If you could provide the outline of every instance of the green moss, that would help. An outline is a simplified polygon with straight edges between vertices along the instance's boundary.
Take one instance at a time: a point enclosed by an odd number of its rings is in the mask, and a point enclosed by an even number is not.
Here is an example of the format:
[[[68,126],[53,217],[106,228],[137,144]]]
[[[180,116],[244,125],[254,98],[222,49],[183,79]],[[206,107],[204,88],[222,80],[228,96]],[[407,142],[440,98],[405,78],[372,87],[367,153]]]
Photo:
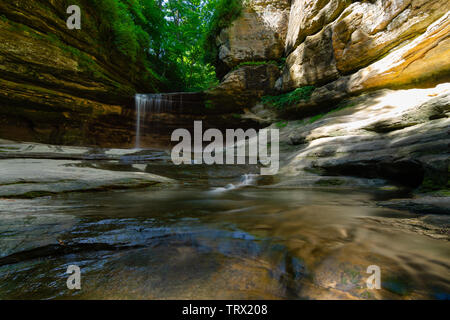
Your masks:
[[[439,197],[450,197],[450,190],[448,187],[447,189],[443,189],[433,192],[433,195]]]
[[[309,101],[313,92],[316,88],[313,86],[305,86],[297,89],[291,92],[285,94],[274,96],[264,96],[262,99],[262,103],[273,106],[278,109],[283,109],[291,105],[293,105],[302,101]]]
[[[340,186],[344,184],[345,183],[343,180],[337,179],[323,179],[318,181],[314,184],[321,186]]]
[[[317,115],[316,115],[312,117],[309,119],[309,123],[311,124],[319,120],[325,116],[325,114],[319,114]]]
[[[342,104],[338,105],[338,107],[329,111],[329,112],[319,114],[314,116],[309,119],[309,123],[311,124],[323,118],[324,117],[342,110],[348,108],[352,107],[356,105],[356,103],[351,103],[347,104]]]
[[[450,197],[450,188],[443,188],[445,189],[434,190],[430,191],[430,190],[419,189],[419,192],[423,192],[427,194],[428,195],[436,197]]]
[[[276,125],[278,128],[283,128],[287,126],[288,124],[288,122],[284,121],[279,121],[281,122],[277,122]]]
[[[361,298],[366,299],[368,300],[373,299],[375,298],[374,294],[372,292],[365,290],[367,291],[365,291],[361,294]]]
[[[204,103],[206,109],[214,109],[214,105],[212,101],[210,100],[205,101],[205,105]]]
[[[428,176],[426,176],[423,181],[421,186],[419,188],[419,192],[429,192],[447,190],[450,188],[450,184],[449,180],[444,178],[445,179],[440,180],[441,177],[437,177],[435,178]]]

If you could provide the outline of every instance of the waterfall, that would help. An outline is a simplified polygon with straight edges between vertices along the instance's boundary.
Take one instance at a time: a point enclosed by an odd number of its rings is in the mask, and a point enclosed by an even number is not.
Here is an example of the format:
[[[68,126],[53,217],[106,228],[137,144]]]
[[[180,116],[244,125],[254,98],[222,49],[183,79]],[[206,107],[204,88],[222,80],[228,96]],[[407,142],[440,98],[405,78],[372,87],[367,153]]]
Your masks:
[[[143,130],[146,120],[150,115],[155,114],[167,113],[172,114],[199,114],[199,109],[201,114],[205,104],[204,98],[205,100],[204,92],[177,92],[173,93],[145,94],[135,94],[135,101],[136,123],[136,135],[135,146],[138,150],[141,146],[141,139],[144,133]],[[155,123],[164,122],[155,117],[153,117],[149,119]],[[152,128],[156,132],[155,127]]]
[[[136,131],[135,148],[139,150],[141,143],[142,125],[145,121],[147,113],[151,113],[155,114],[162,113],[172,112],[174,107],[174,102],[172,94],[136,94],[135,97],[136,119]]]
[[[136,133],[135,148],[138,149],[140,148],[140,135],[141,127],[140,129],[141,121],[141,116],[142,102],[141,95],[137,95],[135,96],[136,116]]]

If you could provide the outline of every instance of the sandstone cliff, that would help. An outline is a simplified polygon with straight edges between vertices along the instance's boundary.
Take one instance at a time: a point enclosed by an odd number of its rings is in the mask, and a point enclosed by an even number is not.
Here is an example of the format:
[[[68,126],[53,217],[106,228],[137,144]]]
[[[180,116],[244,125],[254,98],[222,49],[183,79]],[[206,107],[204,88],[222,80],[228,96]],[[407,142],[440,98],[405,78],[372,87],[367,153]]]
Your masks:
[[[324,102],[377,89],[425,86],[431,86],[450,80],[450,17],[450,3],[444,0],[388,0],[366,1],[333,0],[323,1],[294,0],[290,1],[275,1],[247,0],[243,14],[227,29],[222,31],[217,41],[219,48],[219,57],[229,68],[232,74],[238,71],[232,70],[241,63],[286,60],[282,73],[274,88],[265,88],[265,93],[275,89],[282,92],[287,92],[303,86],[314,86],[318,88],[312,96],[312,101],[296,106],[297,117],[311,105],[317,108],[324,106]],[[234,87],[230,87],[230,93],[233,94]]]
[[[88,1],[77,1],[82,8],[82,30],[69,30],[65,23],[69,15],[65,12],[71,1],[38,0],[40,1],[19,0],[17,1],[1,1],[0,9],[0,137],[18,140],[50,142],[55,144],[98,145],[127,145],[133,138],[130,133],[134,128],[133,96],[136,91],[145,92],[154,92],[163,87],[156,78],[144,78],[138,67],[117,51],[106,46],[100,39],[101,20]]]
[[[450,76],[450,3],[445,0],[377,0],[371,1],[325,0],[260,1],[247,0],[243,15],[217,38],[221,60],[230,68],[219,88],[210,93],[218,101],[227,101],[216,96],[238,97],[234,104],[245,108],[246,117],[266,123],[276,123],[271,126],[281,129],[284,168],[281,175],[284,185],[325,185],[328,181],[337,182],[332,176],[341,175],[389,179],[414,188],[420,186],[422,191],[449,189],[450,152],[448,135],[450,108],[449,86]],[[265,95],[279,96],[303,87],[312,88],[312,95],[278,109],[260,98]],[[263,79],[278,77],[276,81],[260,81],[258,87],[244,75],[262,68],[261,64],[266,67]],[[280,71],[273,67],[273,60],[281,64],[286,59]]]

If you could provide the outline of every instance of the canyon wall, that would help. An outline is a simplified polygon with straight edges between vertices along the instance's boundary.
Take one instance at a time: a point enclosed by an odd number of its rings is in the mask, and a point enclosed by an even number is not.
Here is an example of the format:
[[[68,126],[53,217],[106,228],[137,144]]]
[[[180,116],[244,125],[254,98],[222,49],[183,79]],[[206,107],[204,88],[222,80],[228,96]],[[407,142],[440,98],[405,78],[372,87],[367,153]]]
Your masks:
[[[82,30],[69,30],[65,22],[70,15],[66,13],[67,7],[74,1],[57,0],[16,0],[18,1],[0,1],[0,137],[18,140],[35,141],[58,144],[111,145],[127,145],[135,138],[130,134],[134,129],[134,105],[133,96],[136,91],[153,92],[163,89],[163,85],[156,78],[146,77],[136,64],[131,65],[129,59],[115,49],[109,47],[100,39],[101,19],[89,1],[76,1],[82,8]]]
[[[330,101],[376,89],[388,88],[425,87],[432,86],[450,80],[450,3],[445,0],[381,0],[371,1],[325,0],[311,1],[307,0],[273,1],[247,0],[242,15],[231,27],[223,31],[217,41],[220,51],[219,57],[228,66],[231,73],[238,72],[232,68],[246,62],[264,62],[286,60],[274,88],[265,88],[264,94],[272,91],[287,92],[303,86],[313,86],[317,87],[310,102],[296,106],[296,116],[302,116],[302,109],[310,113],[310,106],[320,108]],[[234,88],[230,87],[229,93],[233,94]]]
[[[259,103],[262,96],[280,94],[305,86],[316,86],[311,99],[287,107],[280,116],[288,118],[301,118],[321,111],[347,97],[384,88],[430,87],[450,79],[449,2],[444,0],[388,0],[366,1],[332,0],[246,0],[240,17],[220,33],[217,39],[218,54],[225,71],[219,86],[205,93],[205,102],[199,100],[197,112],[162,114],[152,116],[147,123],[148,130],[156,128],[155,123],[166,124],[165,129],[192,122],[200,117],[215,127],[244,127],[256,124],[245,119],[240,116]],[[101,41],[102,19],[88,0],[76,0],[83,7],[82,30],[69,30],[66,25],[68,0],[16,0],[0,2],[0,138],[63,144],[118,146],[133,146],[136,119],[133,96],[137,92],[150,93],[170,90],[154,76],[148,74],[115,49],[107,46]]]
[[[450,2],[446,0],[374,0],[370,1],[326,0],[259,1],[247,0],[243,14],[218,39],[220,58],[228,67],[228,72],[218,89],[212,90],[216,100],[240,105],[245,117],[256,119],[280,130],[282,154],[281,185],[339,185],[364,183],[373,184],[375,180],[337,179],[333,176],[341,176],[390,180],[424,192],[442,190],[448,193],[450,172],[449,128],[450,104],[449,86],[450,76]],[[261,98],[265,95],[272,95],[272,101],[302,87],[313,91],[310,97],[303,97],[279,107]],[[251,73],[266,66],[258,86],[243,75]],[[233,102],[219,97],[240,97]]]

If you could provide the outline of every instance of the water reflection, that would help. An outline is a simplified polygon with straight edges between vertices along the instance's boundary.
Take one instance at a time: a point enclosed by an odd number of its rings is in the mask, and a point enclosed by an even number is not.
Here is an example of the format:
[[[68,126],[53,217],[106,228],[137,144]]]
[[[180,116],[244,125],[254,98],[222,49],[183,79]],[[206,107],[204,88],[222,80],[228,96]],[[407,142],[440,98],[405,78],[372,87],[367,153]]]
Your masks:
[[[0,263],[0,299],[48,298],[127,299],[318,299],[443,298],[450,292],[449,246],[447,241],[434,239],[425,232],[421,234],[407,227],[410,221],[419,221],[417,215],[375,207],[372,194],[343,190],[307,190],[299,189],[281,190],[263,186],[247,186],[211,193],[212,187],[220,181],[227,185],[231,180],[238,184],[240,177],[216,175],[212,184],[207,174],[201,177],[206,183],[188,179],[192,172],[186,172],[185,185],[166,189],[154,188],[136,191],[73,194],[33,200],[19,200],[0,205],[0,256],[4,257],[18,252],[60,245],[66,248],[62,254],[48,249],[22,255],[18,263]],[[66,267],[72,263],[82,268],[82,290],[71,292],[66,287]],[[382,271],[382,290],[368,290],[365,283],[368,276],[365,271],[369,265],[379,265]],[[416,229],[429,226],[415,223]]]

